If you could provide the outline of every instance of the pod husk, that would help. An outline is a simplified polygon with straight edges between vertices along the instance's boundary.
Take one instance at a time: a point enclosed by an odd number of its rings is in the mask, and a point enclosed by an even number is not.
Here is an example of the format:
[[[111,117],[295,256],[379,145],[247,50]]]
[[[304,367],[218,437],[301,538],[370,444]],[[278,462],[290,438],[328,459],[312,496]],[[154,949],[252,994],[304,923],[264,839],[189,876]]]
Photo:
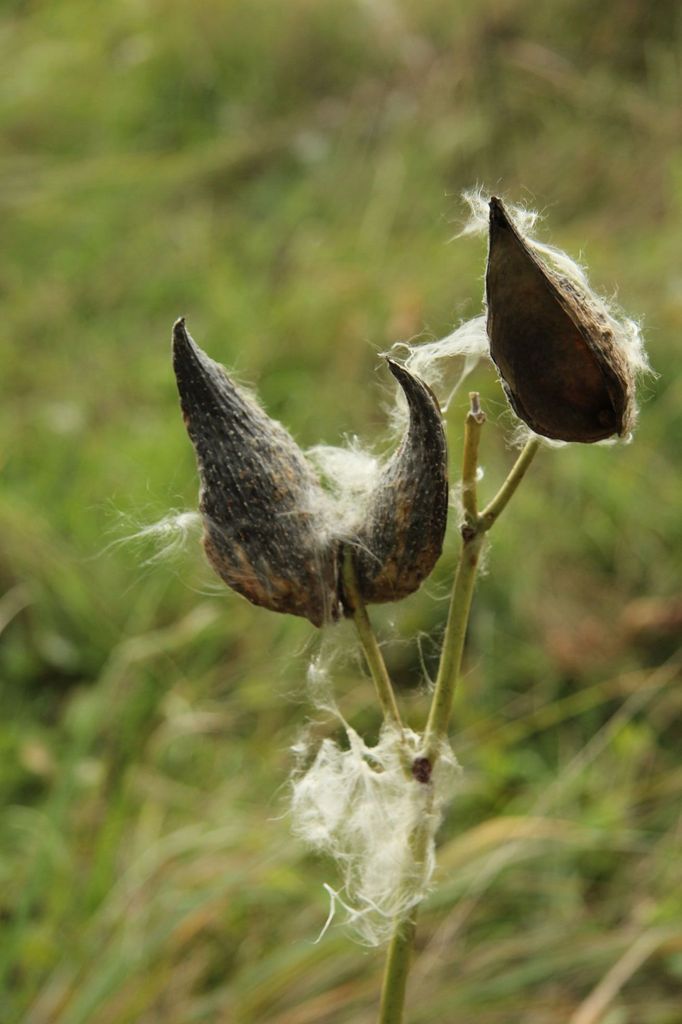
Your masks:
[[[397,363],[388,360],[389,369],[403,389],[409,408],[409,422],[401,444],[380,473],[377,483],[364,504],[356,527],[341,537],[335,530],[335,510],[299,447],[280,424],[269,418],[250,395],[233,383],[226,371],[195,344],[181,318],[173,328],[173,361],[185,423],[197,457],[200,481],[200,510],[204,524],[203,546],[209,561],[222,580],[253,603],[275,611],[304,616],[318,627],[352,610],[348,595],[343,593],[340,570],[343,544],[352,544],[359,592],[365,603],[393,602],[414,592],[431,571],[442,550],[448,500],[446,439],[438,403],[428,386]]]
[[[626,356],[614,338],[613,329],[604,312],[571,281],[544,266],[516,229],[498,198],[490,199],[489,255],[486,274],[487,324],[491,355],[513,410],[534,432],[552,439],[590,443],[629,432],[634,415],[634,380]]]
[[[280,424],[269,418],[253,399],[234,384],[224,369],[210,358],[194,343],[181,318],[173,328],[173,361],[185,423],[196,452],[200,479],[200,510],[204,523],[203,545],[209,561],[222,580],[254,604],[276,611],[307,617],[316,627],[339,616],[337,573],[338,545],[330,541],[319,520],[324,494],[298,446]]]
[[[438,402],[428,386],[404,367],[389,359],[389,369],[403,390],[409,409],[409,424],[399,447],[384,468],[368,504],[367,513],[354,541],[356,571],[361,594],[367,603],[380,603],[398,600],[414,592],[431,572],[442,550],[448,508],[447,443]]]

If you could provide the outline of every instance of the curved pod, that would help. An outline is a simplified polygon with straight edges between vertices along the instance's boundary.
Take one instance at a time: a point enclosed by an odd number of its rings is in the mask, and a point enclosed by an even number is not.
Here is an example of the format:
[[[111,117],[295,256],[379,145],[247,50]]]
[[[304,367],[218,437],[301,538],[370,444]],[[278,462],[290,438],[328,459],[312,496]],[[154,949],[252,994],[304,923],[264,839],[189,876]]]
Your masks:
[[[490,199],[490,225],[488,261],[486,273],[487,323],[491,356],[497,366],[512,409],[535,433],[563,441],[593,442],[628,432],[634,415],[634,381],[626,359],[614,337],[613,329],[603,312],[572,281],[545,267],[516,229],[498,198]]]
[[[222,367],[211,359],[194,343],[181,318],[173,328],[173,361],[185,423],[197,457],[200,480],[200,509],[204,522],[204,547],[209,561],[222,580],[257,606],[306,617],[316,626],[339,616],[336,551],[319,522],[325,495],[298,446],[280,423],[269,418],[251,396],[236,386]]]
[[[369,501],[365,517],[355,539],[355,561],[360,591],[365,601],[371,603],[395,601],[415,591],[432,570],[442,550],[447,517],[448,495],[446,438],[438,402],[428,386],[404,367],[389,359],[389,369],[403,390],[409,408],[409,423],[401,444],[384,468]]]

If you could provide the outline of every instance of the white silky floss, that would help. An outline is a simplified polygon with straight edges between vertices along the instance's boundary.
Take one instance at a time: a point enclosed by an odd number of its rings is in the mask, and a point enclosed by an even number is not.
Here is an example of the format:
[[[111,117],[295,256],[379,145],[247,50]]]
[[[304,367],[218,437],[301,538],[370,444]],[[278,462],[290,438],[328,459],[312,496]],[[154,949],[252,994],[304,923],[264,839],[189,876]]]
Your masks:
[[[150,541],[155,547],[155,552],[143,561],[142,565],[151,565],[174,557],[184,550],[190,537],[194,538],[200,534],[202,529],[202,518],[198,511],[184,511],[172,510],[158,521],[143,526],[129,534],[114,541],[113,545]]]
[[[423,737],[412,731],[385,724],[376,745],[370,746],[344,721],[348,745],[346,750],[330,739],[325,739],[308,766],[310,752],[305,741],[293,748],[298,762],[291,783],[291,813],[293,832],[314,848],[335,858],[343,881],[342,896],[326,886],[333,900],[332,913],[337,900],[346,913],[346,921],[365,944],[377,946],[390,938],[396,916],[402,916],[421,901],[428,892],[435,865],[435,837],[446,801],[452,797],[455,781],[461,770],[448,744],[443,744],[428,783],[420,783],[411,774],[410,765],[423,749]],[[413,847],[417,830],[424,831],[423,854],[418,860]]]

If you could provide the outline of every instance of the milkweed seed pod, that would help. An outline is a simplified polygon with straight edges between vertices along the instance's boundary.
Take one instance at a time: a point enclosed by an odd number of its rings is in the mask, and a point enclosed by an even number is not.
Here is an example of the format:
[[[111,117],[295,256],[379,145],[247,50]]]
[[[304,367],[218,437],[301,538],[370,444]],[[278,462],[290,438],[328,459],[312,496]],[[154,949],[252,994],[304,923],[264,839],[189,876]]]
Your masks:
[[[234,384],[226,372],[194,343],[181,318],[173,328],[173,361],[185,424],[196,452],[200,478],[200,510],[204,523],[203,545],[209,561],[223,581],[256,605],[305,617],[317,626],[340,615],[337,588],[337,547],[321,528],[320,511],[325,496],[298,446],[280,424],[270,419],[253,399]]]
[[[429,387],[399,364],[389,359],[389,369],[403,390],[409,408],[409,423],[400,445],[383,470],[368,503],[364,520],[355,537],[355,561],[360,591],[366,603],[380,603],[398,600],[414,592],[431,572],[441,552],[446,524],[448,500],[447,461],[447,444],[438,402]]]
[[[634,418],[634,376],[627,353],[616,336],[617,327],[599,302],[577,283],[546,265],[513,225],[500,199],[490,199],[488,264],[486,273],[487,325],[491,356],[498,369],[511,406],[518,416],[535,432],[551,439],[592,443],[615,435],[627,435]]]
[[[197,347],[180,318],[173,328],[173,360],[185,423],[197,457],[200,480],[200,510],[204,524],[203,545],[209,561],[223,581],[256,605],[306,617],[316,626],[338,619],[343,605],[348,612],[350,601],[342,592],[340,564],[343,544],[353,547],[359,594],[367,604],[398,600],[415,591],[431,571],[442,549],[448,503],[446,439],[438,403],[427,385],[391,359],[388,366],[406,396],[410,421],[399,447],[380,472],[351,529],[341,509],[324,490],[298,446],[282,426],[268,417],[254,399],[234,384],[225,370]]]

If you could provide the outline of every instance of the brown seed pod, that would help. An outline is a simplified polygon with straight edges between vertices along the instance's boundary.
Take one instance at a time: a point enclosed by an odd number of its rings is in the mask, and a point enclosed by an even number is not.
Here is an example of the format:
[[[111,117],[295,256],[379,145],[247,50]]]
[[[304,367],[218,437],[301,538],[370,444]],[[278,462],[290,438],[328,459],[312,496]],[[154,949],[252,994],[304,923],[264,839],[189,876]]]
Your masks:
[[[574,283],[544,265],[515,228],[498,198],[490,199],[490,228],[486,286],[488,314],[487,325],[491,356],[499,370],[504,388],[515,412],[534,432],[556,440],[590,442],[628,433],[634,416],[634,379],[626,356],[614,337],[613,327],[602,309]]]
[[[400,446],[385,467],[369,502],[365,521],[355,535],[355,565],[360,592],[367,603],[380,603],[398,600],[415,591],[432,570],[441,552],[446,524],[448,499],[446,438],[438,402],[428,386],[396,362],[388,359],[389,368],[404,392],[409,408],[409,424]]]
[[[324,494],[298,446],[280,424],[269,418],[253,399],[231,381],[223,367],[213,361],[194,343],[181,318],[173,327],[173,361],[185,423],[196,452],[201,483],[200,506],[205,528],[203,542],[207,557],[220,578],[254,604],[308,618],[316,627],[338,616],[337,577],[338,547],[319,524]]]

